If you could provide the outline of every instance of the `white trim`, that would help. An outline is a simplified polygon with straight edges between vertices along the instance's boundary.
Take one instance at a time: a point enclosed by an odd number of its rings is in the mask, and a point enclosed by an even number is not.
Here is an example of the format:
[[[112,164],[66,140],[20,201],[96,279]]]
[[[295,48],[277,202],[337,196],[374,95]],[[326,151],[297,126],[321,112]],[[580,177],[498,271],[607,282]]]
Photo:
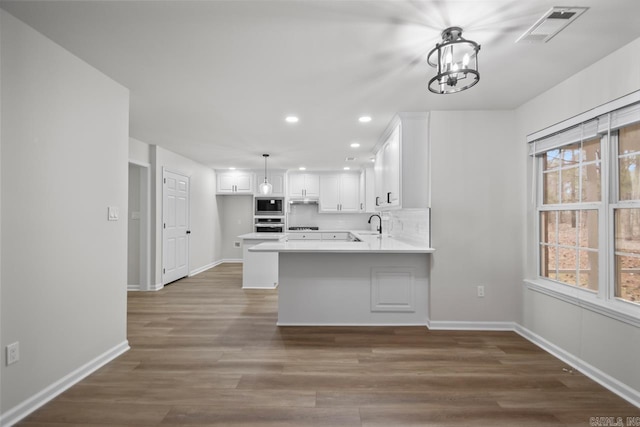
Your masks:
[[[607,302],[601,299],[595,294],[582,289],[549,281],[525,279],[524,286],[528,289],[558,299],[571,304],[613,319],[636,327],[640,327],[640,309],[627,303],[620,301],[618,305],[611,301]]]
[[[156,283],[150,287],[149,291],[158,291],[164,288],[164,284],[160,283]]]
[[[138,284],[128,284],[127,287],[127,291],[141,291],[141,286]]]
[[[630,93],[614,100],[598,106],[592,109],[555,124],[536,132],[527,135],[526,140],[528,142],[532,142],[559,132],[587,121],[637,102],[640,102],[640,90]]]
[[[640,392],[632,388],[597,368],[570,353],[524,327],[516,323],[514,331],[529,341],[561,360],[579,371],[589,378],[598,383],[640,409]]]
[[[481,331],[514,331],[516,324],[513,322],[483,321],[430,321],[426,324],[429,330],[458,330]]]
[[[130,349],[127,339],[121,343],[112,348],[75,370],[65,376],[16,406],[3,413],[0,417],[0,426],[10,426],[16,423],[53,399],[60,394],[100,368],[110,362]]]
[[[190,272],[189,271],[188,277],[196,276],[197,275],[203,272],[220,264],[222,262],[218,261],[217,262],[213,262],[201,267],[195,269]]]
[[[150,168],[151,164],[147,162],[142,162],[137,160],[131,159],[130,159],[129,158],[128,163],[136,165],[142,167],[146,168]]]
[[[223,259],[218,262],[219,264],[226,263],[243,263],[243,259],[241,258],[239,259]]]

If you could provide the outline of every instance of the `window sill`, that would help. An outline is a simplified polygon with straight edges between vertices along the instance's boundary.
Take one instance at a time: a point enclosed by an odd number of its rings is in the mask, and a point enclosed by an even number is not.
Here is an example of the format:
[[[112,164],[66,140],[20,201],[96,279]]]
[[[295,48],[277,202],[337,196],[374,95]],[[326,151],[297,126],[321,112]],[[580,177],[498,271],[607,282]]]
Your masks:
[[[582,289],[560,284],[542,279],[525,279],[524,284],[526,288],[552,297],[619,321],[640,328],[640,308],[630,303],[615,300],[610,302],[606,302],[601,299],[594,293]]]

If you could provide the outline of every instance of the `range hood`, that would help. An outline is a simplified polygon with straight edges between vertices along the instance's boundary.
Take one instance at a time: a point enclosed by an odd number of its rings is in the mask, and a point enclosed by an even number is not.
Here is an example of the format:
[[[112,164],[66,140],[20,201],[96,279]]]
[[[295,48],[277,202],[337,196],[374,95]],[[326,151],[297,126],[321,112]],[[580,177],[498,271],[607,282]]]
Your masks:
[[[290,198],[289,200],[289,204],[294,205],[304,204],[317,205],[319,202],[317,198]]]

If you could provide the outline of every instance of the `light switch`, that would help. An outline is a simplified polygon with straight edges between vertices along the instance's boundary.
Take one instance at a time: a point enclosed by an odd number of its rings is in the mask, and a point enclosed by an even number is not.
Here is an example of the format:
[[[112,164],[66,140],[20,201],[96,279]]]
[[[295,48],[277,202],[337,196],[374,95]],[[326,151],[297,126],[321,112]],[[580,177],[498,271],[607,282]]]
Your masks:
[[[119,211],[118,207],[109,206],[108,209],[108,220],[111,221],[118,221],[119,219]]]

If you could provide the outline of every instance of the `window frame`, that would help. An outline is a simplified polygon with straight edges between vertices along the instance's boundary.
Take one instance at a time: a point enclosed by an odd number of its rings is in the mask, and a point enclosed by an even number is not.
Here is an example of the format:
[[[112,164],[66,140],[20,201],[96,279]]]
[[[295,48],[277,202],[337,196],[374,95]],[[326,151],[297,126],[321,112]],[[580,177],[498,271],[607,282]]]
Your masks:
[[[615,210],[625,208],[640,208],[640,200],[619,200],[619,181],[618,130],[640,121],[636,120],[612,128],[612,114],[627,107],[636,107],[640,110],[640,92],[631,94],[631,101],[622,105],[620,100],[613,101],[610,109],[603,111],[604,106],[571,119],[563,128],[561,123],[529,136],[528,141],[533,143],[529,154],[533,157],[532,180],[533,201],[535,244],[535,279],[525,279],[525,286],[528,288],[635,326],[640,327],[640,302],[632,302],[615,296],[616,277],[615,256]],[[570,210],[582,211],[591,209],[598,210],[598,292],[576,285],[568,284],[542,276],[541,253],[542,244],[541,227],[542,212],[549,211],[556,212]],[[554,147],[536,151],[536,141],[572,130],[575,134],[575,127],[598,118],[598,130],[596,134],[600,140],[601,147],[600,168],[600,182],[601,200],[597,202],[590,202],[543,204],[544,186],[543,156],[547,152],[581,142],[588,142],[593,136],[558,144]]]

